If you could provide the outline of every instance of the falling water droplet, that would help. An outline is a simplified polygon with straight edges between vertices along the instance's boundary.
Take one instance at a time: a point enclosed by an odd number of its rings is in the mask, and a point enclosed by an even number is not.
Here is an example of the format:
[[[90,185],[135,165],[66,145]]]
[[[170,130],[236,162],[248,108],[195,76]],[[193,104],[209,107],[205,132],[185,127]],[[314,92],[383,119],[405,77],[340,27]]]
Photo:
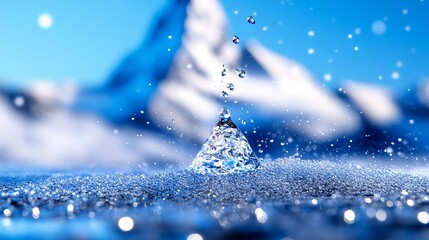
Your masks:
[[[227,86],[226,86],[230,91],[234,91],[235,89],[235,87],[233,83],[227,83]]]
[[[228,98],[229,96],[227,92],[223,91],[222,90],[220,97],[223,98]]]
[[[246,73],[245,70],[240,69],[236,69],[237,74],[240,78],[244,78]]]
[[[17,96],[16,98],[15,96],[14,102],[15,106],[19,107],[23,107],[25,103],[25,98],[21,96]]]
[[[240,40],[238,36],[234,35],[232,39],[232,42],[235,44],[239,44]]]
[[[246,120],[243,119],[242,122],[243,125],[246,125]]]
[[[213,129],[212,132],[189,167],[196,172],[202,174],[224,174],[236,172],[246,172],[251,171],[259,167],[260,163],[254,152],[252,150],[246,138],[231,119],[231,114],[227,108],[222,108],[219,114],[219,121]]]
[[[247,22],[251,24],[255,24],[256,23],[255,19],[251,16],[249,16],[246,20]]]
[[[172,129],[171,126],[167,125],[167,130],[171,131],[170,130]]]

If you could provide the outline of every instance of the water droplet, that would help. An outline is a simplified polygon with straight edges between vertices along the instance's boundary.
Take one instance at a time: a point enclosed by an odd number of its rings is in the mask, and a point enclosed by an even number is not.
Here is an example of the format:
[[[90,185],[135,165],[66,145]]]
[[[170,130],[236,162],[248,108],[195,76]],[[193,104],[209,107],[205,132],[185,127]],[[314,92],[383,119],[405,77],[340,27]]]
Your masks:
[[[122,231],[126,232],[132,230],[134,226],[134,222],[132,218],[128,217],[121,217],[118,222],[118,226]]]
[[[228,98],[229,96],[229,94],[227,92],[223,91],[222,90],[220,97],[224,98]]]
[[[167,125],[167,130],[171,131],[170,130],[172,129],[171,126]]]
[[[246,125],[246,120],[243,119],[242,122],[243,125]]]
[[[400,68],[403,66],[403,62],[401,61],[397,61],[396,64],[397,67]]]
[[[311,200],[311,204],[313,205],[317,205],[318,204],[318,200],[314,198]]]
[[[259,153],[263,153],[264,152],[263,149],[259,149],[258,151]]]
[[[385,22],[380,20],[378,20],[373,22],[371,27],[374,34],[379,35],[383,35],[386,31],[387,28]]]
[[[10,217],[12,215],[12,211],[9,209],[7,208],[3,210],[3,214],[7,217]]]
[[[46,13],[42,13],[44,14],[39,15],[38,20],[38,25],[43,29],[50,29],[48,28],[52,27],[54,20],[53,22],[53,18],[50,14]]]
[[[232,42],[235,44],[239,44],[240,40],[238,36],[234,35],[232,39]]]
[[[418,221],[422,223],[423,224],[428,224],[429,222],[429,213],[425,211],[422,211],[418,213],[417,216]]]
[[[332,80],[332,75],[330,73],[326,73],[324,76],[324,80],[328,82]]]
[[[355,214],[353,210],[348,210],[344,212],[344,221],[349,224],[352,224],[355,220]]]
[[[267,213],[260,208],[256,208],[258,209],[255,209],[255,214],[258,222],[263,223],[264,223],[268,220],[268,216]]]
[[[16,96],[14,100],[14,103],[16,107],[20,107],[24,106],[25,102],[25,98],[21,96]]]
[[[40,209],[38,207],[34,207],[32,210],[32,215],[34,219],[38,219],[40,215]]]
[[[376,212],[375,216],[378,221],[383,222],[387,219],[387,216],[386,211],[385,211],[382,209],[378,209]]]
[[[72,204],[68,204],[67,207],[67,212],[68,212],[72,213],[74,210],[74,205]]]
[[[411,26],[410,25],[406,25],[404,28],[406,32],[410,32],[411,30]]]
[[[249,16],[246,20],[247,22],[251,24],[255,24],[256,23],[255,19],[251,16]]]
[[[95,218],[95,214],[96,216],[95,212],[91,211],[88,213],[88,217],[92,219]]]
[[[260,164],[259,160],[251,148],[246,138],[231,119],[231,114],[227,108],[223,108],[219,113],[219,120],[213,129],[212,132],[198,153],[190,166],[196,173],[205,174],[211,173],[216,174],[224,174],[236,172],[247,172],[256,169]]]
[[[393,80],[397,80],[401,77],[400,76],[399,72],[395,71],[391,73],[391,76]]]
[[[237,74],[240,78],[244,78],[246,73],[245,70],[240,69],[236,69]]]
[[[356,35],[360,35],[362,30],[359,28],[355,28],[354,32]]]
[[[190,234],[187,238],[187,240],[203,240],[203,238],[200,234],[194,233],[192,234]]]
[[[235,87],[233,83],[227,83],[227,86],[226,86],[230,91],[234,91],[235,89]]]
[[[221,76],[226,76],[226,74],[227,70],[225,69],[223,69],[221,73]]]

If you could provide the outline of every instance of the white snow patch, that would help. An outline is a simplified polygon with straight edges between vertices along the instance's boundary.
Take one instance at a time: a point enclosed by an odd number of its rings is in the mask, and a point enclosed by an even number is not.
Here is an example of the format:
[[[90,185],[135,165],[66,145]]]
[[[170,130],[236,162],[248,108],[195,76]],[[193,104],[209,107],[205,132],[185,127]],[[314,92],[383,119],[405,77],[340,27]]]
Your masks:
[[[399,108],[395,102],[390,91],[386,88],[355,82],[349,80],[345,82],[345,86],[344,88],[346,93],[357,105],[363,112],[366,118],[374,124],[384,126],[390,125],[399,121],[401,117],[401,112]]]

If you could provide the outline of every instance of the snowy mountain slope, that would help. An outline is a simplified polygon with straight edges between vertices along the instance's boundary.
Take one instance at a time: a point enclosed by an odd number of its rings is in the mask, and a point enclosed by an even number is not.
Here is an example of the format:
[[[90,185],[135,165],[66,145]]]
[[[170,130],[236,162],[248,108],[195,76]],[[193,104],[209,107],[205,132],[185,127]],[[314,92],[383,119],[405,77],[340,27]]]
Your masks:
[[[73,106],[75,110],[83,111],[96,112],[117,123],[122,123],[130,119],[130,115],[136,112],[137,107],[138,111],[147,107],[148,100],[157,87],[159,80],[164,78],[168,72],[175,53],[182,44],[181,36],[185,30],[184,22],[186,18],[186,10],[188,6],[188,0],[172,0],[159,14],[157,18],[153,21],[151,29],[145,35],[142,45],[123,59],[113,71],[106,84],[100,88],[92,89],[84,89]]]
[[[387,126],[392,125],[396,123],[402,118],[400,110],[398,105],[394,102],[393,95],[389,90],[389,89],[367,84],[351,81],[346,81],[344,84],[345,94],[349,96],[352,101],[362,110],[364,116],[374,125],[383,126]]]
[[[16,110],[16,106],[12,106],[0,95],[0,133],[0,154],[1,162],[12,162],[16,165],[28,166],[28,164],[37,166],[62,168],[73,167],[107,167],[116,166],[124,168],[135,167],[140,163],[167,162],[175,162],[179,159],[189,158],[190,154],[185,148],[180,152],[176,151],[174,147],[170,147],[170,151],[166,151],[165,138],[161,138],[153,133],[146,133],[142,136],[136,136],[136,129],[125,127],[118,128],[100,120],[97,116],[78,115],[65,109],[58,108],[50,111],[42,116],[38,116],[29,118],[27,114]]]

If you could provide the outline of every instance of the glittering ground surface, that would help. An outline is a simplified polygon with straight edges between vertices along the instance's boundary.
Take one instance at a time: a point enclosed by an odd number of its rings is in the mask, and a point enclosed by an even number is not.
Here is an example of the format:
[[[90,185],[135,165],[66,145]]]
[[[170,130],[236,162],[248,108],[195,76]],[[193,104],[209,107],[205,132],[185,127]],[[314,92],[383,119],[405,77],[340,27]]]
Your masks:
[[[229,239],[245,238],[268,239],[337,239],[429,239],[429,233],[429,182],[427,178],[398,173],[383,169],[323,161],[308,161],[292,159],[273,160],[265,160],[257,171],[251,173],[214,176],[196,174],[187,170],[148,174],[132,172],[123,173],[91,172],[61,172],[37,174],[16,173],[10,174],[3,173],[0,182],[1,199],[0,239],[50,238],[83,239],[91,238],[104,239],[108,238],[147,239]]]

